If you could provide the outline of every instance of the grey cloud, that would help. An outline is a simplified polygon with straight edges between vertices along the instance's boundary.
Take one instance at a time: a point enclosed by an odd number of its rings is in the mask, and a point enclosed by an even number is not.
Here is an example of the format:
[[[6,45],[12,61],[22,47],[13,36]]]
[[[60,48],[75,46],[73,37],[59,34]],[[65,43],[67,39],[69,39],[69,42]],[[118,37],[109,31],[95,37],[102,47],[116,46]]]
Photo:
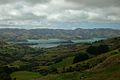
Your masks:
[[[39,3],[47,3],[51,1],[52,0],[24,0],[27,2],[32,4],[36,3],[34,4]]]
[[[0,5],[0,17],[1,19],[5,19],[11,17],[9,18],[24,19],[37,19],[37,18],[49,20],[65,20],[69,21],[73,20],[74,21],[85,20],[103,21],[101,20],[108,21],[120,21],[120,5],[120,0],[0,0],[0,4],[4,4],[8,3],[8,5]],[[20,2],[22,3],[19,3]]]
[[[0,4],[4,4],[17,2],[21,0],[0,0]]]
[[[50,2],[52,0],[0,0],[0,4],[4,4],[17,2],[21,1],[33,4],[42,3],[40,4]]]
[[[67,0],[65,1],[76,3],[80,5],[82,5],[86,7],[105,7],[116,6],[120,6],[120,0]]]

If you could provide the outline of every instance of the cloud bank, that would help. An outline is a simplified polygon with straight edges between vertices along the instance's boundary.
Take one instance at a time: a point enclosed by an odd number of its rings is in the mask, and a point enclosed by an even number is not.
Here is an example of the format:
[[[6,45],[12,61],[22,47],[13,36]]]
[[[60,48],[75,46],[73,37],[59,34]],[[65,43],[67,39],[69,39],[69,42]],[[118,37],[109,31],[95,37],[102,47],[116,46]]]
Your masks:
[[[25,22],[30,22],[28,21],[33,19],[33,23],[29,23],[30,24],[34,24],[38,23],[46,26],[46,23],[44,24],[44,22],[53,22],[59,21],[66,22],[79,22],[83,21],[98,22],[115,22],[120,23],[120,0],[0,0],[0,24],[2,25],[6,25],[1,23],[3,22],[3,23],[7,22],[7,25],[12,24],[12,25],[19,24],[19,22],[22,26],[23,24],[23,23],[21,24],[21,21],[26,20]],[[36,23],[35,23],[34,22],[36,21]],[[39,21],[40,23],[37,22]]]

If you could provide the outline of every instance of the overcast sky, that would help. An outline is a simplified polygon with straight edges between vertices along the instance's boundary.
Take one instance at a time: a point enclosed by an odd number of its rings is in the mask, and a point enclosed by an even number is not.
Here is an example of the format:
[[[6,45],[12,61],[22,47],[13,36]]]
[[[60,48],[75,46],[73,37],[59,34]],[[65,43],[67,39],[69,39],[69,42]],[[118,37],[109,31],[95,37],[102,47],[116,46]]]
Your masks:
[[[23,28],[23,26],[27,28],[31,28],[35,27],[40,28],[60,28],[60,27],[54,25],[55,22],[63,22],[63,24],[66,22],[79,23],[79,26],[77,27],[85,27],[81,26],[81,22],[104,23],[117,23],[117,28],[119,27],[120,19],[120,0],[0,0],[0,27],[19,27]],[[67,25],[63,25],[62,28],[63,26],[65,27]],[[92,27],[90,26],[85,26],[88,27]],[[114,25],[113,26],[114,28]],[[70,27],[71,29],[71,26]]]

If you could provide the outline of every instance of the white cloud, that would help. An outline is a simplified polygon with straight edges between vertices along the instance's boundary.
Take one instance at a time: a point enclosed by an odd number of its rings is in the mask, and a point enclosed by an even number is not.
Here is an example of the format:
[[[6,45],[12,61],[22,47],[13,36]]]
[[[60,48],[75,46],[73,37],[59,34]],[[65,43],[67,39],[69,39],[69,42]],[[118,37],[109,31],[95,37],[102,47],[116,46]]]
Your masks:
[[[7,19],[12,20],[16,19],[17,24],[24,24],[19,21],[20,20],[32,20],[36,21],[39,20],[44,21],[42,20],[51,21],[85,21],[105,21],[110,22],[108,21],[120,22],[120,6],[118,5],[120,2],[119,0],[103,0],[105,1],[97,0],[63,0],[20,0],[0,0],[0,20],[4,20],[3,21]],[[37,24],[35,23],[31,23],[31,22],[28,24]],[[45,25],[44,23],[43,21],[43,25]],[[24,22],[28,23],[27,21]]]
[[[91,10],[66,10],[60,13],[53,14],[48,16],[48,20],[61,21],[108,21],[106,22],[111,21],[120,21],[120,17],[112,15],[108,15],[99,13],[100,11],[95,12],[93,9],[93,11]]]

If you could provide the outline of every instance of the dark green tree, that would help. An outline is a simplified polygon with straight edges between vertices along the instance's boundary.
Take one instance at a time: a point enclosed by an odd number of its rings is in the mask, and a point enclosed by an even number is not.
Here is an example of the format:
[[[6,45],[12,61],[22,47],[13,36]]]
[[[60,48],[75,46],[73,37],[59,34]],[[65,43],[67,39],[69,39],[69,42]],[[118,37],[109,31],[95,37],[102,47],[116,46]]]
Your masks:
[[[78,53],[75,57],[73,61],[73,63],[75,63],[88,59],[90,57],[85,53]]]
[[[109,49],[108,45],[101,45],[97,46],[90,46],[87,50],[88,53],[96,55],[103,53],[105,53],[109,51]]]

